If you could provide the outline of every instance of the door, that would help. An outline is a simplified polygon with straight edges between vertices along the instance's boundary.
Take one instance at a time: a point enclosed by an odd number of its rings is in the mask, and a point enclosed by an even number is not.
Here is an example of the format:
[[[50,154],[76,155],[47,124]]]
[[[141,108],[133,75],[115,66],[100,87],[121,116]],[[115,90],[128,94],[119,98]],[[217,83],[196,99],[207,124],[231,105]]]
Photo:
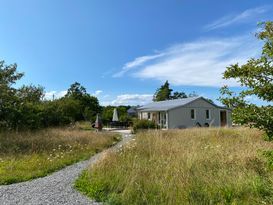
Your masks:
[[[223,110],[221,110],[220,113],[220,123],[222,127],[227,125],[227,112]]]

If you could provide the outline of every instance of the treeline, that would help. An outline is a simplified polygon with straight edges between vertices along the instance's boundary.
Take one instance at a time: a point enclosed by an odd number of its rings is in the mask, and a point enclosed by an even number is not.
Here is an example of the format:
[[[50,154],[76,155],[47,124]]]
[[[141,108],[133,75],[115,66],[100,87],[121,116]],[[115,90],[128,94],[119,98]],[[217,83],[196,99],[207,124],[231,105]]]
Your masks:
[[[17,64],[7,65],[6,66],[4,61],[0,61],[0,129],[7,129],[19,130],[24,129],[35,129],[53,126],[67,125],[76,121],[85,120],[94,121],[96,114],[101,112],[102,109],[97,98],[87,93],[85,88],[78,83],[77,82],[71,85],[64,97],[54,100],[43,100],[45,92],[43,86],[25,85],[19,88],[14,87],[15,83],[22,78],[25,74],[17,72]]]

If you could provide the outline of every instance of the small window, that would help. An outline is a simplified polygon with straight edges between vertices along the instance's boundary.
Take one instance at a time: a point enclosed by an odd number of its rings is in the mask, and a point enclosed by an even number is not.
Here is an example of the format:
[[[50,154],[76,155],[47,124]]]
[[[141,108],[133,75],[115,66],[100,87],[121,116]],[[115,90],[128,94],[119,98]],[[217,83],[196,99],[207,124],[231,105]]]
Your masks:
[[[195,110],[193,109],[191,109],[191,119],[195,119]]]
[[[206,119],[210,119],[210,110],[206,110]]]
[[[151,115],[151,113],[148,113],[148,119],[150,119]]]

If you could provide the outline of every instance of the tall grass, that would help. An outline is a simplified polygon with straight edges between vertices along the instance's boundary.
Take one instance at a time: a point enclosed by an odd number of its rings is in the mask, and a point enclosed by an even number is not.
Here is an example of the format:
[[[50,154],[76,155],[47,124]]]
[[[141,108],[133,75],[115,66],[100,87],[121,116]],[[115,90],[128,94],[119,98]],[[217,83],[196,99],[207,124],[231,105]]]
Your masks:
[[[264,150],[273,150],[273,144],[263,140],[259,131],[246,128],[238,129],[191,129],[176,131],[150,131],[137,134],[136,140],[116,153],[110,152],[98,163],[83,173],[76,183],[76,187],[90,197],[100,201],[106,201],[110,204],[230,204],[271,204],[273,200],[273,172],[268,168],[267,163],[263,155]]]
[[[74,129],[62,128],[56,128],[54,129],[47,129],[38,131],[20,132],[0,132],[0,184],[9,184],[17,182],[24,181],[35,178],[40,177],[78,161],[86,159],[105,148],[110,146],[117,141],[119,137],[115,134],[99,133]]]

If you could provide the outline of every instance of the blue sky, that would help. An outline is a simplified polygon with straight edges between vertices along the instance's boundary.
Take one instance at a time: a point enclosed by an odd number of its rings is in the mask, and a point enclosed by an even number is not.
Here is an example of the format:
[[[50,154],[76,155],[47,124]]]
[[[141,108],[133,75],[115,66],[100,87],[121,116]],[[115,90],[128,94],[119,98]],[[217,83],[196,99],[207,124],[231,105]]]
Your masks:
[[[52,98],[53,93],[57,96],[62,96],[70,85],[77,81],[87,88],[88,92],[97,96],[103,105],[134,104],[142,104],[150,101],[154,92],[165,80],[169,80],[173,89],[188,93],[194,91],[198,94],[216,100],[219,96],[219,88],[224,84],[231,85],[236,91],[241,89],[235,81],[223,81],[221,75],[227,66],[233,63],[244,63],[248,58],[257,56],[260,52],[261,44],[254,36],[257,31],[257,22],[268,20],[272,20],[273,6],[272,1],[260,0],[245,1],[231,0],[227,1],[211,0],[152,0],[148,1],[142,0],[133,1],[117,0],[113,1],[97,0],[57,0],[0,0],[0,58],[8,64],[17,62],[19,70],[25,72],[25,76],[19,84],[39,84],[45,87],[47,98]]]

